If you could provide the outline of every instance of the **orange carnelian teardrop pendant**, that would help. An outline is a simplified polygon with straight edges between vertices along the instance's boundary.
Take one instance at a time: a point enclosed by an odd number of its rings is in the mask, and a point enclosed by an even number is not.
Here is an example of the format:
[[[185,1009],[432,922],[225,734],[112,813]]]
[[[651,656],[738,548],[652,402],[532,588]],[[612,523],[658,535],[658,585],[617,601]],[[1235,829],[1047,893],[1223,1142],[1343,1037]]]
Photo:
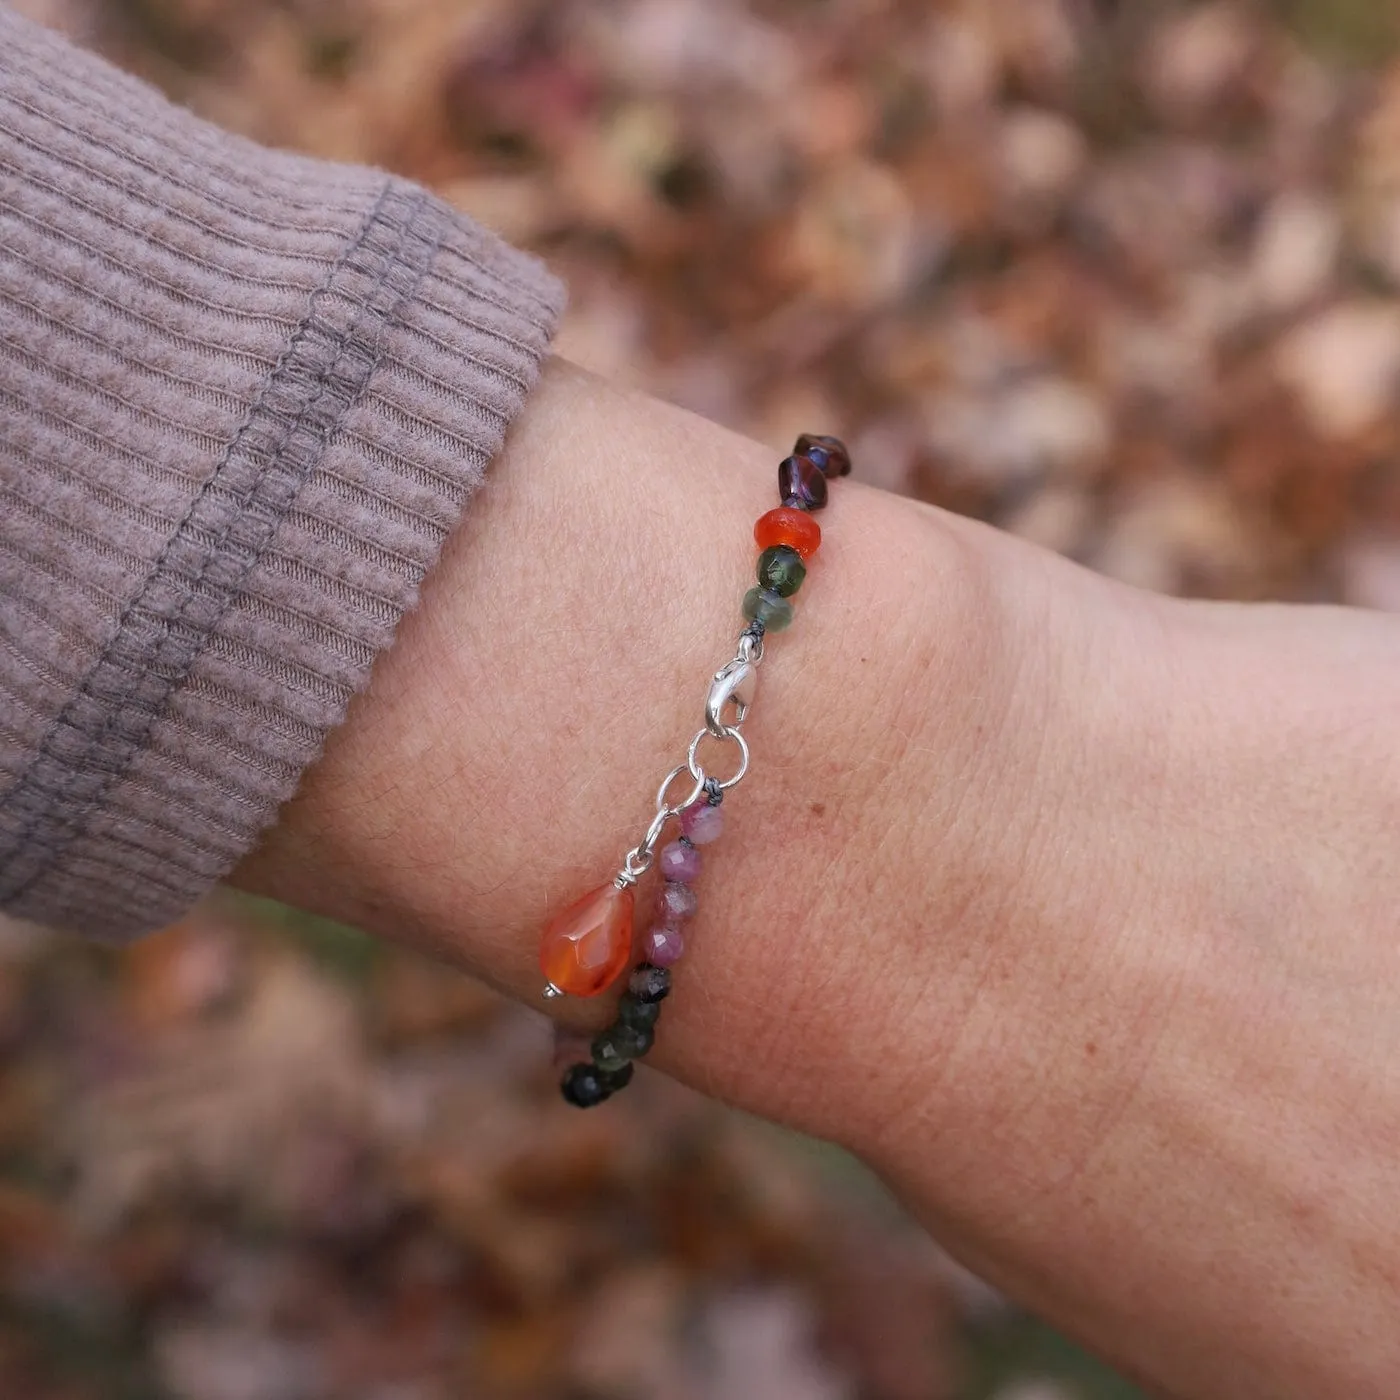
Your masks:
[[[634,892],[630,886],[620,888],[612,881],[591,891],[553,917],[543,929],[540,951],[540,966],[548,983],[562,993],[580,997],[599,995],[621,975],[630,962],[633,939]]]

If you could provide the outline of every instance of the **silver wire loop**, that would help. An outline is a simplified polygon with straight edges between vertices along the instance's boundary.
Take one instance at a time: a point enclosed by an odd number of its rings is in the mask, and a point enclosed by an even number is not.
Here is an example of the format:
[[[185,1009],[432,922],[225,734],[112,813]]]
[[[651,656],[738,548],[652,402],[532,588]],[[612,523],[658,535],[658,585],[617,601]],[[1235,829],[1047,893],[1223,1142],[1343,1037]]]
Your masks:
[[[624,859],[623,865],[614,879],[614,883],[620,888],[635,884],[637,879],[649,869],[654,858],[654,850],[646,849],[639,845],[628,852]]]
[[[750,757],[749,747],[739,729],[731,726],[725,728],[721,735],[712,735],[708,727],[699,730],[690,743],[687,754],[687,765],[693,777],[703,785],[708,776],[697,762],[697,752],[702,739],[712,736],[718,740],[731,740],[739,745],[740,761],[737,771],[727,779],[714,779],[719,789],[726,790],[736,785],[747,774]]]
[[[667,821],[671,818],[672,814],[669,808],[662,807],[653,818],[642,841],[636,849],[646,857],[650,857],[656,846]]]

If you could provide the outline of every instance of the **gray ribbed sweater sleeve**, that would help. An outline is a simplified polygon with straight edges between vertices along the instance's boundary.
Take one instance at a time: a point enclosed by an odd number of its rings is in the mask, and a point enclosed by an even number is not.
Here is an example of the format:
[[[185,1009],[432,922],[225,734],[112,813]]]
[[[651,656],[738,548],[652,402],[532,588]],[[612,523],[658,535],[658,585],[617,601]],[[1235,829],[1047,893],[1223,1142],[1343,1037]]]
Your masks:
[[[530,389],[561,305],[560,287],[540,268],[417,187],[385,174],[266,151],[202,123],[140,84],[0,6],[0,909],[105,937],[128,936],[174,918],[250,849],[367,678]]]

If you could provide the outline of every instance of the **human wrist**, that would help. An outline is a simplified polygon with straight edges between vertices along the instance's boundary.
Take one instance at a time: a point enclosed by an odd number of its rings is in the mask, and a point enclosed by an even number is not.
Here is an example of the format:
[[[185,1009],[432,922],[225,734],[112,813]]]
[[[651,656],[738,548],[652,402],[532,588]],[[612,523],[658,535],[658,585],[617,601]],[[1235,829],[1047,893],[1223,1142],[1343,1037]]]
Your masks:
[[[753,560],[752,519],[770,504],[773,453],[689,416],[556,365],[548,371],[471,514],[430,579],[423,601],[264,847],[236,875],[237,882],[429,947],[520,996],[538,995],[537,925],[580,885],[602,876],[640,832],[652,788],[693,730],[709,674],[730,651]],[[987,615],[976,547],[957,542],[941,515],[848,481],[825,516],[826,542],[801,596],[798,625],[772,644],[750,733],[755,769],[729,807],[729,835],[714,855],[684,977],[689,993],[672,1000],[660,1063],[754,1107],[836,1132],[809,1114],[830,1105],[842,1002],[879,1014],[880,938],[851,933],[856,919],[878,931],[897,921],[907,882],[898,851],[929,836],[923,804],[968,775],[963,736],[986,721],[978,671],[999,628]],[[805,1062],[821,1089],[792,1083]]]

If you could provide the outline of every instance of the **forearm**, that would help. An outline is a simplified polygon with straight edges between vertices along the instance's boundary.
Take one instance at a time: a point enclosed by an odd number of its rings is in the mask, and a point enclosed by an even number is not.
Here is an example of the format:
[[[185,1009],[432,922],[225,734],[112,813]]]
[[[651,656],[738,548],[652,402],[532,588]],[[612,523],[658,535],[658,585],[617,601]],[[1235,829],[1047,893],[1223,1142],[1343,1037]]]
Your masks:
[[[947,1242],[1000,1283],[1161,1385],[1190,1395],[1380,1394],[1395,1365],[1394,1160],[1400,1117],[1391,999],[1397,874],[1390,841],[1400,789],[1387,718],[1400,711],[1400,664],[1393,625],[1348,614],[1199,609],[1125,591],[1011,539],[846,481],[836,493],[793,631],[773,640],[751,722],[755,771],[733,797],[655,1062],[711,1092],[845,1143],[875,1163]],[[654,787],[698,725],[707,676],[729,653],[752,563],[751,521],[770,504],[773,453],[642,397],[627,397],[557,365],[543,384],[392,650],[261,853],[240,870],[240,882],[439,951],[521,997],[537,997],[536,936],[547,911],[606,874],[641,833]]]
[[[875,1155],[907,1200],[974,1267],[1160,1388],[1180,1396],[1391,1396],[1400,1360],[1400,1169],[1400,961],[1396,941],[1400,887],[1400,767],[1393,735],[1400,704],[1400,637],[1392,619],[1328,609],[1240,608],[1142,601],[1132,659],[1117,678],[1071,662],[1047,705],[1051,782],[1032,785],[1041,834],[1027,842],[1027,881],[1009,898],[976,981],[941,1009],[956,1029],[953,1048]]]

